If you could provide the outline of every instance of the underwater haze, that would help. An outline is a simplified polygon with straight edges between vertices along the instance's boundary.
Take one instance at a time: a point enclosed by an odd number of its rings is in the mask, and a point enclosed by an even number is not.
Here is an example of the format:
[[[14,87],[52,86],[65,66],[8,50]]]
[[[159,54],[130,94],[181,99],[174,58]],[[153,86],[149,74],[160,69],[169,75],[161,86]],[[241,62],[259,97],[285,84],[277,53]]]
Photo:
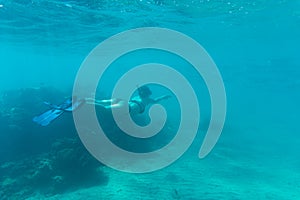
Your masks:
[[[224,200],[243,199],[300,199],[300,130],[299,126],[300,100],[300,0],[109,0],[81,0],[77,1],[39,0],[0,0],[0,176],[0,199],[64,199],[150,199]],[[199,159],[198,154],[210,121],[211,113],[211,105],[209,93],[201,76],[195,72],[189,63],[164,52],[147,50],[130,54],[115,61],[100,82],[95,97],[102,99],[110,98],[114,86],[120,77],[134,66],[145,63],[162,63],[173,67],[182,73],[193,84],[201,109],[201,119],[196,138],[189,149],[177,161],[162,169],[149,173],[134,174],[117,171],[105,165],[92,156],[80,140],[71,113],[65,113],[49,125],[44,127],[33,122],[32,118],[48,110],[43,102],[60,103],[72,95],[73,85],[81,65],[92,50],[100,43],[114,35],[130,29],[144,27],[160,27],[178,31],[192,38],[204,47],[216,64],[222,76],[227,95],[227,110],[225,124],[220,138],[213,150],[203,159]],[[157,137],[153,137],[146,143],[136,139],[129,139],[120,133],[109,113],[97,112],[98,120],[110,134],[110,139],[123,148],[135,152],[146,152],[156,150],[167,144],[174,136],[179,125],[180,106],[175,96],[160,103],[167,108],[168,118],[165,125]],[[154,96],[171,92],[164,87],[150,85]],[[137,124],[149,124],[149,116],[145,113],[134,119]]]

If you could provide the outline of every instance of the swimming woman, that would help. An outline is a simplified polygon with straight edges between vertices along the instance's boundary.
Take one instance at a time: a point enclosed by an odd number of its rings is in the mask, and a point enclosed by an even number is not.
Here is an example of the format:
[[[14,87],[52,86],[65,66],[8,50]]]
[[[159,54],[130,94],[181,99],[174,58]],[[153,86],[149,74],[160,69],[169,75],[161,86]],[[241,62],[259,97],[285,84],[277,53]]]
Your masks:
[[[67,99],[66,101],[59,105],[54,105],[45,101],[44,103],[50,107],[50,110],[48,110],[42,114],[33,118],[33,121],[39,125],[46,126],[65,112],[70,112],[74,111],[78,108],[85,103],[103,107],[106,109],[121,109],[128,105],[129,111],[132,114],[139,114],[144,112],[147,106],[157,103],[172,96],[168,95],[164,95],[160,97],[154,99],[150,97],[152,94],[151,90],[147,86],[143,86],[138,88],[138,95],[133,97],[128,101],[121,99],[116,98],[105,100],[97,100],[92,98],[78,99],[75,97]]]
[[[131,98],[128,102],[122,99],[114,98],[115,99],[102,100],[98,100],[91,98],[86,98],[85,101],[88,104],[94,104],[94,105],[103,107],[107,109],[118,109],[123,108],[128,105],[129,111],[132,114],[139,114],[144,112],[147,106],[158,103],[163,100],[167,99],[171,97],[170,95],[164,95],[160,97],[154,99],[150,97],[152,94],[151,90],[147,86],[143,86],[138,88],[138,95]]]

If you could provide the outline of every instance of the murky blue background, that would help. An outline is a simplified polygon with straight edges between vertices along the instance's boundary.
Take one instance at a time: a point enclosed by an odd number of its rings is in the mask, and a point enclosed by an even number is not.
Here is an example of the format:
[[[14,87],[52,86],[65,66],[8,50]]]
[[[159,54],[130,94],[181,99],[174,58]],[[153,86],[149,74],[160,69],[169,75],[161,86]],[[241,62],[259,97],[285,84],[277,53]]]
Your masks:
[[[43,128],[33,124],[30,119],[46,109],[41,102],[47,100],[57,103],[70,94],[77,71],[88,53],[100,42],[117,33],[133,28],[155,26],[177,30],[195,39],[207,50],[216,63],[223,77],[228,99],[228,110],[226,124],[220,140],[212,154],[204,160],[197,160],[197,154],[207,121],[203,126],[198,139],[184,157],[170,167],[157,174],[149,174],[142,176],[126,175],[104,168],[105,173],[109,180],[103,185],[91,184],[93,192],[81,191],[88,198],[129,199],[132,195],[145,199],[247,199],[251,198],[266,199],[298,199],[300,195],[300,163],[299,158],[300,148],[299,107],[300,97],[300,61],[299,56],[300,34],[300,0],[278,0],[272,1],[262,0],[248,1],[244,0],[200,1],[184,0],[180,1],[162,0],[153,1],[117,0],[53,1],[40,0],[0,0],[0,90],[1,96],[0,111],[0,161],[2,165],[0,176],[1,186],[0,199],[16,198],[20,199],[33,198],[56,198],[63,199],[74,198],[80,199],[80,183],[72,191],[55,189],[45,192],[33,184],[31,188],[22,193],[9,188],[28,186],[20,174],[7,170],[8,161],[14,165],[23,165],[29,172],[28,162],[24,160],[52,151],[54,142],[60,138],[72,138],[76,136],[71,116],[64,116],[49,127]],[[144,56],[128,58],[129,63],[137,59],[148,61]],[[205,115],[204,120],[209,118],[208,109],[204,107]],[[54,175],[49,178],[57,181],[61,180]],[[198,78],[189,73],[190,79]],[[112,84],[107,81],[108,88]],[[122,177],[122,181],[118,181],[118,177]],[[46,184],[45,188],[53,187]],[[188,73],[189,69],[183,68]]]

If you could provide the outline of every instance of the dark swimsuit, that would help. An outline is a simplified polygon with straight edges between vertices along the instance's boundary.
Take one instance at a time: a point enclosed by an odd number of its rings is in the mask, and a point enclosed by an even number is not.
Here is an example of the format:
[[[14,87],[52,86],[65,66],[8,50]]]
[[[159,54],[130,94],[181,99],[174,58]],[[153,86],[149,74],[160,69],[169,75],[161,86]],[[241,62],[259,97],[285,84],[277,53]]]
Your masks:
[[[145,107],[147,107],[140,101],[134,100],[130,100],[131,103],[134,103],[138,105],[140,110],[139,114],[140,113],[143,113],[145,111]],[[131,112],[130,106],[129,108],[129,112]]]

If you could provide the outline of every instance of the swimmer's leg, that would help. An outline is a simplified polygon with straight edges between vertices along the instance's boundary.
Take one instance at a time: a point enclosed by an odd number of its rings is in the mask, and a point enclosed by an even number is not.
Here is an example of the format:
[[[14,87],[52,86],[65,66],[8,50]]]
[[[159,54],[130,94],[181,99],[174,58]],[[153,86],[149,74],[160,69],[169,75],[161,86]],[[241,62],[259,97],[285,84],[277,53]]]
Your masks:
[[[98,100],[91,98],[87,98],[85,99],[87,104],[90,104],[103,107],[107,109],[111,108],[115,108],[119,107],[123,105],[123,100],[115,98],[111,99]]]

